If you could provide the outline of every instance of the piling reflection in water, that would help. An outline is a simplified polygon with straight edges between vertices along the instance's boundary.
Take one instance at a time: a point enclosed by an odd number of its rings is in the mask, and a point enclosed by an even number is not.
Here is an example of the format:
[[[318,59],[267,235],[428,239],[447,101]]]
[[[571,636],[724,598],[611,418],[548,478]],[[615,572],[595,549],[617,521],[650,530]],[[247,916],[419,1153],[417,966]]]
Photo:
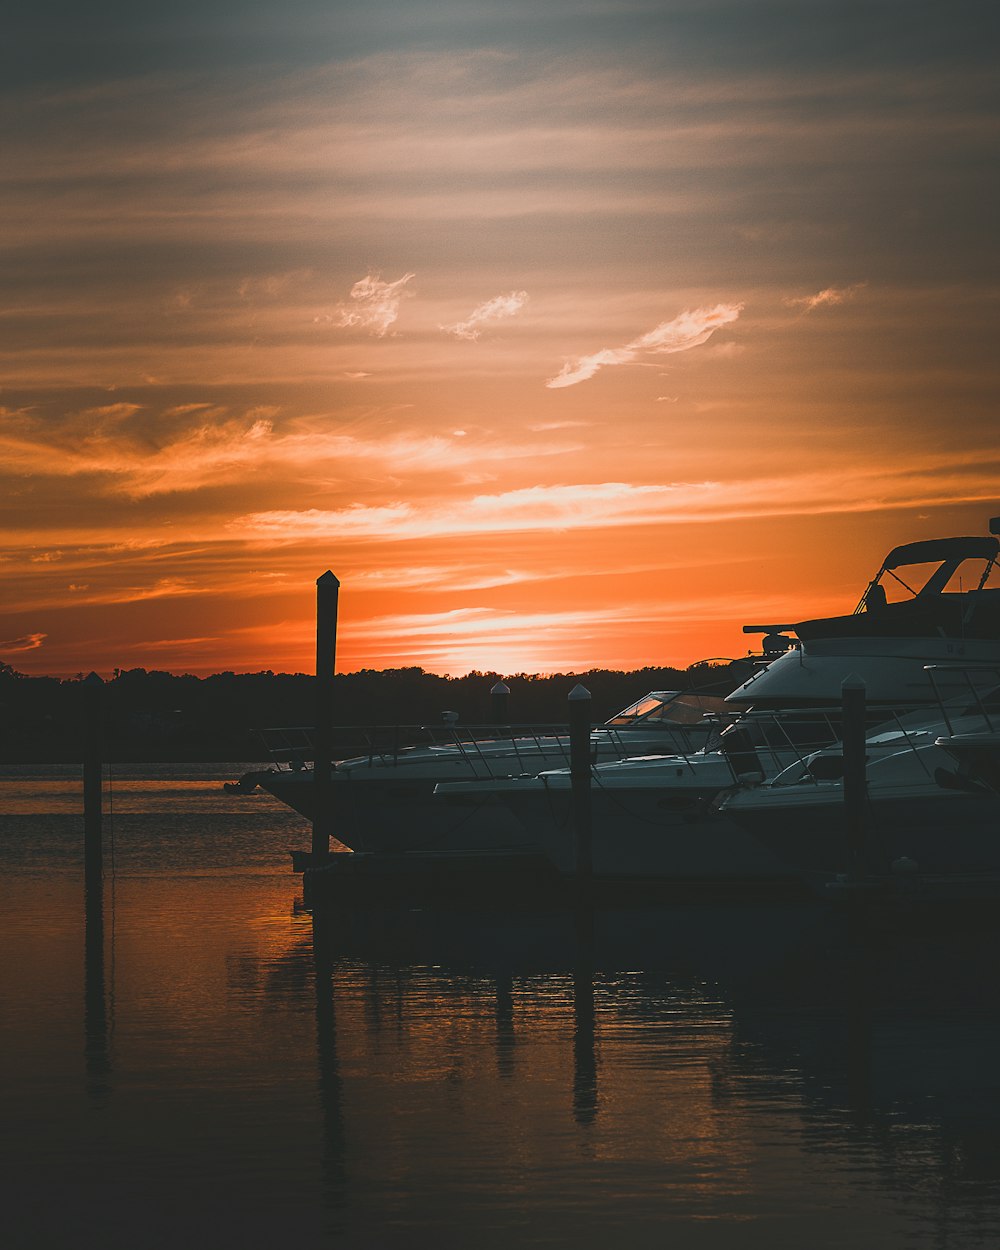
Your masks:
[[[573,969],[573,1004],[574,1018],[573,1041],[573,1113],[578,1123],[585,1124],[593,1121],[598,1109],[597,1064],[595,1049],[594,944],[594,919],[592,910],[580,908],[573,915],[576,943],[576,950]]]
[[[108,1078],[111,1072],[111,1063],[108,1032],[108,1018],[105,964],[104,890],[102,878],[88,876],[85,889],[84,998],[85,1063],[89,1079],[88,1086],[91,1097],[100,1103],[110,1096],[111,1086]]]
[[[343,1132],[341,1080],[337,1052],[337,1033],[334,991],[334,946],[328,923],[321,914],[312,917],[312,944],[315,992],[318,1077],[323,1126],[323,1169],[325,1202],[335,1210],[344,1205],[348,1179]]]

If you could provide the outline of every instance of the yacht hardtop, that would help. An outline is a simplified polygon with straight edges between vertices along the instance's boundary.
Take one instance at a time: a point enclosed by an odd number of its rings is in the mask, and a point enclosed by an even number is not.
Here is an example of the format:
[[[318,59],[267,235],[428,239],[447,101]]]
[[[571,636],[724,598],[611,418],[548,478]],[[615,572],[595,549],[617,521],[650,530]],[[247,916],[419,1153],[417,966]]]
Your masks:
[[[805,620],[792,624],[744,626],[744,633],[765,633],[770,636],[793,632],[800,641],[830,637],[935,635],[968,638],[994,638],[1000,635],[1000,586],[987,587],[1000,555],[1000,541],[993,535],[944,538],[906,543],[890,551],[851,614]],[[1000,517],[990,521],[991,530],[1000,531]]]
[[[954,660],[991,661],[1000,658],[1000,539],[1000,516],[989,521],[990,535],[939,538],[908,543],[892,548],[867,586],[852,614],[802,620],[793,624],[744,625],[744,633],[763,633],[766,666],[728,696],[730,703],[788,707],[836,700],[841,682],[852,673],[865,680],[869,699],[894,705],[930,703],[933,697],[923,670],[928,665]]]

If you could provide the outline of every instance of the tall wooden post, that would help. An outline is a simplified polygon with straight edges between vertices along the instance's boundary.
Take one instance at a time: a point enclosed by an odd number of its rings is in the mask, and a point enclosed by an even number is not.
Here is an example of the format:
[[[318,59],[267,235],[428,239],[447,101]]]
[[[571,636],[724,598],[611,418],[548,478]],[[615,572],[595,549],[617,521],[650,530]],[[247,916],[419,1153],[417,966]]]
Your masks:
[[[568,695],[572,803],[573,823],[576,841],[576,874],[579,881],[589,881],[592,871],[591,755],[591,694],[586,688],[579,684]]]
[[[328,859],[332,821],[332,744],[333,722],[333,679],[336,661],[336,646],[339,581],[329,569],[317,580],[316,711],[316,726],[314,750],[314,784],[315,788],[311,851],[313,867],[319,866]]]
[[[844,801],[847,842],[847,876],[850,884],[856,885],[867,875],[868,865],[865,822],[867,797],[866,766],[866,686],[861,678],[852,674],[842,682],[842,738],[844,769]]]
[[[509,724],[509,700],[510,690],[505,682],[499,681],[492,688],[490,692],[493,723],[498,726]]]
[[[92,671],[83,681],[83,715],[84,731],[83,754],[84,845],[85,887],[88,897],[101,891],[103,877],[103,809],[102,796],[103,782],[104,728],[103,724],[105,686],[99,675]]]

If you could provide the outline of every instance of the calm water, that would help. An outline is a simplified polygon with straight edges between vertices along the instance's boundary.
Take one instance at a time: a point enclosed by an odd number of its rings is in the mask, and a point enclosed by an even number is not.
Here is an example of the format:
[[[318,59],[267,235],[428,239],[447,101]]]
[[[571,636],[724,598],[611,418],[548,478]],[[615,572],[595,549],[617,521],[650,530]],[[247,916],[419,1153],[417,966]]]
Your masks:
[[[66,769],[0,769],[0,892],[4,937],[0,979],[3,1247],[539,1246],[818,1247],[994,1247],[1000,1243],[1000,926],[964,932],[891,931],[856,940],[822,910],[799,906],[666,908],[601,913],[590,918],[410,913],[309,916],[285,851],[308,844],[304,823],[265,795],[224,796],[219,783],[242,769],[174,766],[116,770],[108,797],[104,956],[86,961],[79,779]]]

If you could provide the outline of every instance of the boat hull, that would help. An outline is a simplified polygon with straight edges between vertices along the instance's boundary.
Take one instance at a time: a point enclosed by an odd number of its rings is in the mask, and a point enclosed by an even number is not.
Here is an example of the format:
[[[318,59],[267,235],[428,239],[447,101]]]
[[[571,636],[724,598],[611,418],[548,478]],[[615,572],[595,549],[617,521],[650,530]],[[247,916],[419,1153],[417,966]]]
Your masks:
[[[395,853],[462,849],[472,851],[527,849],[531,841],[513,814],[488,792],[461,806],[445,807],[433,800],[436,777],[391,779],[334,773],[331,786],[332,836],[353,851]],[[267,792],[311,821],[315,810],[315,788],[311,771],[282,771],[263,774],[258,783]]]
[[[562,768],[570,762],[568,738],[538,734],[532,737],[449,743],[339,761],[332,769],[332,835],[353,851],[368,852],[521,850],[530,847],[530,839],[512,811],[500,804],[491,788],[495,780],[537,774],[544,770]],[[676,749],[680,739],[688,750],[701,746],[718,733],[714,723],[680,727],[665,725],[636,729],[596,729],[590,740],[594,760],[618,761],[623,754]],[[274,769],[249,775],[237,785],[244,790],[251,781],[311,821],[315,807],[315,783],[311,767]],[[439,782],[484,782],[447,807],[434,799],[434,789]]]
[[[902,860],[914,872],[940,874],[1000,873],[1000,800],[996,795],[953,792],[929,784],[871,796],[866,809],[867,871],[880,875]],[[841,787],[816,787],[815,794],[774,794],[763,804],[758,795],[736,796],[725,807],[725,814],[773,852],[781,860],[810,879],[846,874],[848,862],[846,819]]]
[[[725,765],[720,765],[719,778],[691,776],[671,787],[662,783],[624,788],[595,784],[591,788],[591,860],[593,876],[607,880],[717,883],[786,880],[794,874],[746,831],[716,810]],[[572,791],[564,774],[511,781],[496,789],[497,796],[515,817],[532,842],[565,876],[577,871],[578,855]]]

